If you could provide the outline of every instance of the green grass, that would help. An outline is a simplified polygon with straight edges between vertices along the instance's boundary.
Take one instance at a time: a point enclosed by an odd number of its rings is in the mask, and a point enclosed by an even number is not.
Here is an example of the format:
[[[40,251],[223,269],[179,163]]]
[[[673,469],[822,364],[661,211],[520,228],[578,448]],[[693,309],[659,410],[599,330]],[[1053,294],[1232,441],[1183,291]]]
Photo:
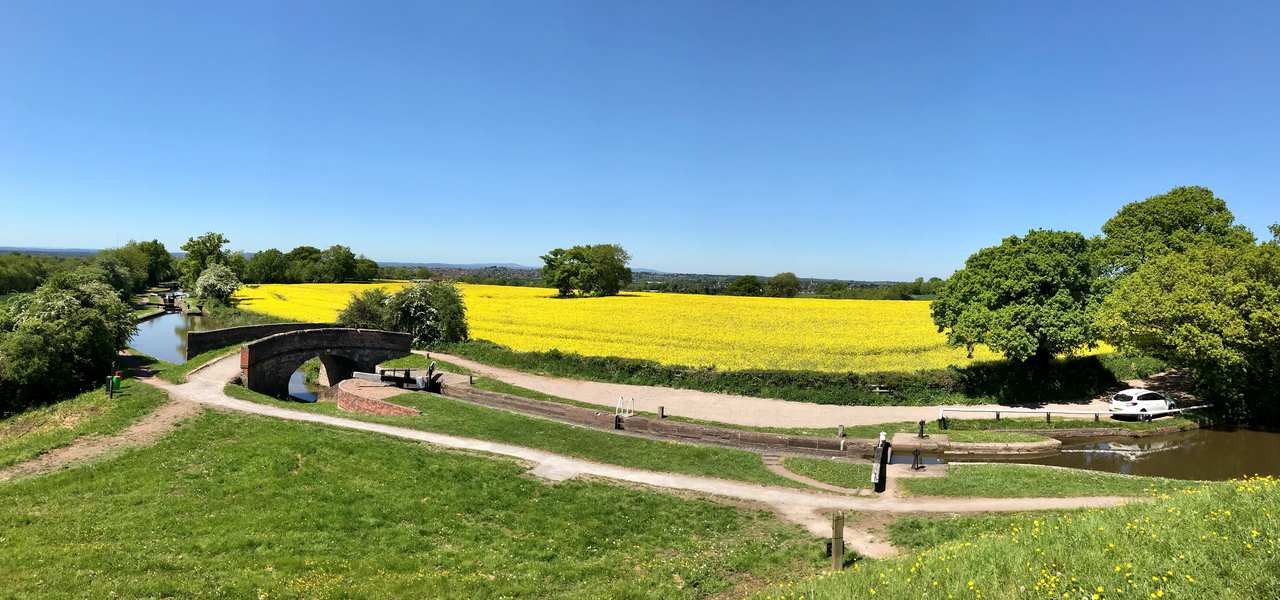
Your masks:
[[[86,392],[74,398],[14,415],[0,421],[0,468],[35,458],[46,452],[69,444],[79,437],[89,435],[108,435],[118,432],[165,402],[168,397],[163,391],[127,378],[113,400],[108,400],[105,389],[100,388]]]
[[[93,466],[0,485],[0,588],[11,597],[284,598],[693,598],[748,593],[762,582],[821,569],[821,546],[796,527],[781,522],[771,514],[599,482],[566,481],[553,486],[522,475],[524,467],[514,462],[432,450],[429,446],[383,436],[210,410],[154,445]]]
[[[850,489],[862,489],[870,486],[871,464],[855,464],[827,459],[795,457],[787,457],[784,461],[785,468],[797,474],[829,484]]]
[[[234,344],[225,347],[204,352],[181,364],[169,363],[144,354],[134,349],[130,349],[131,354],[139,359],[143,366],[151,370],[155,376],[171,383],[178,384],[185,383],[187,375],[192,371],[216,359],[238,350],[241,344]]]
[[[274,399],[236,385],[228,385],[225,393],[236,398],[294,409],[416,429],[519,445],[603,463],[652,470],[737,480],[779,486],[800,487],[804,485],[768,472],[759,455],[748,451],[653,440],[596,430],[518,414],[424,393],[409,393],[390,398],[391,402],[418,408],[424,413],[418,416],[378,416],[342,411],[333,403],[301,403]]]
[[[1134,496],[1166,493],[1200,486],[1200,482],[1150,477],[1129,476],[1079,469],[1065,469],[1030,465],[1008,464],[973,464],[951,463],[946,477],[906,478],[899,481],[902,491],[911,495],[1002,497],[1054,497],[1124,495]]]
[[[1046,511],[1025,513],[937,516],[903,516],[891,522],[887,528],[891,543],[900,549],[917,550],[935,546],[952,541],[972,539],[985,534],[1011,530],[1017,528],[1029,530],[1035,527],[1037,521],[1042,522],[1049,518],[1062,516],[1074,513],[1078,514],[1085,511]]]
[[[1109,599],[1204,598],[1235,600],[1275,599],[1280,588],[1280,485],[1275,478],[1208,485],[1158,501],[1037,518],[993,532],[977,533],[896,559],[857,563],[849,571],[763,592],[759,596],[821,600],[876,598],[984,598],[990,600],[1033,598]]]
[[[412,353],[380,364],[379,366],[386,368],[409,369],[427,369],[431,362],[435,362],[439,371],[466,375],[471,373],[470,369],[442,360],[433,358],[429,359],[421,355]]]

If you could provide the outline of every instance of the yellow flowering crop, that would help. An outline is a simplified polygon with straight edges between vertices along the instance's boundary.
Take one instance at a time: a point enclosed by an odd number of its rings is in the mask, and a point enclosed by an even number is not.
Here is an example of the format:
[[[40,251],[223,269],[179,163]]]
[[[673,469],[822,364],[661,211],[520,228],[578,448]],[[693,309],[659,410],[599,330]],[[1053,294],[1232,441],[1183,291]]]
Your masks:
[[[662,363],[735,369],[758,368],[846,371],[916,370],[968,363],[963,349],[948,348],[930,318],[928,301],[895,301],[765,298],[630,292],[616,297],[556,299],[554,289],[460,284],[473,338],[489,340],[520,351],[543,351],[553,349],[590,355],[651,359]],[[405,284],[397,282],[369,284],[327,284],[263,285],[242,288],[236,295],[245,309],[306,321],[333,321],[352,294],[376,286],[392,292]],[[999,356],[983,348],[975,352],[975,359],[993,359]]]

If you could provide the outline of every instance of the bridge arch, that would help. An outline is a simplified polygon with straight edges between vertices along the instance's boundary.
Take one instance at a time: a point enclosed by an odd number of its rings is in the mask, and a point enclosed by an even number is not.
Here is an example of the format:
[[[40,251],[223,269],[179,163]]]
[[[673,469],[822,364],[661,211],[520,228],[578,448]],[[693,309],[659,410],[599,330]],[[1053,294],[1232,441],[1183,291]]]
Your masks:
[[[377,364],[409,353],[411,338],[410,334],[376,330],[341,328],[316,328],[274,334],[245,344],[241,347],[240,364],[243,384],[251,390],[277,397],[287,396],[289,378],[304,362],[318,356],[324,367],[330,385],[336,385],[339,381],[350,378],[355,371],[374,372]]]

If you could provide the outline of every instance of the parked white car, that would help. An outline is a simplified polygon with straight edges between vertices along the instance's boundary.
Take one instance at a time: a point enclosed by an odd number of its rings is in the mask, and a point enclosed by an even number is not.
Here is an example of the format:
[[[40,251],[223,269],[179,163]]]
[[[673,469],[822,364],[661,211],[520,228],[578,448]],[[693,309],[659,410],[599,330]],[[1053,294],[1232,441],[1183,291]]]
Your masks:
[[[1110,401],[1109,411],[1114,415],[1136,416],[1149,419],[1152,413],[1159,413],[1176,408],[1175,403],[1170,399],[1161,393],[1141,388],[1130,388],[1115,394]]]

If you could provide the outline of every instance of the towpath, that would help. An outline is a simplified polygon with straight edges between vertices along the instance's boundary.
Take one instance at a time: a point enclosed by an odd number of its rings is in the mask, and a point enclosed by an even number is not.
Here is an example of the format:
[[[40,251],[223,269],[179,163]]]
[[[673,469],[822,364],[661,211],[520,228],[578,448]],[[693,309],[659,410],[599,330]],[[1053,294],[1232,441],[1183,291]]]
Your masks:
[[[661,405],[668,415],[747,426],[790,428],[834,428],[840,425],[853,426],[905,421],[936,420],[939,414],[937,406],[838,406],[663,387],[599,382],[547,376],[483,364],[463,357],[432,351],[430,356],[467,368],[476,374],[517,386],[559,397],[609,408],[615,407],[619,398],[634,402],[634,410],[656,413]],[[1087,402],[1042,404],[1033,407],[1050,410],[1089,410],[1106,411],[1108,407],[1106,400],[1095,399]],[[990,414],[976,413],[949,414],[948,418],[991,418]],[[998,410],[1009,406],[987,404],[965,407]]]

